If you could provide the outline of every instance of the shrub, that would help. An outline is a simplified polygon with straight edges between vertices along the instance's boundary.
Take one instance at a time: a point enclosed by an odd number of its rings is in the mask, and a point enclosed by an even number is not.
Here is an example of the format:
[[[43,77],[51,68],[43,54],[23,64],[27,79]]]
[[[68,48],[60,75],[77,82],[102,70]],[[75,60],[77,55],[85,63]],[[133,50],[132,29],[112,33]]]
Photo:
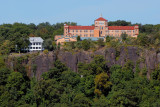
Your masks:
[[[46,48],[43,52],[44,54],[48,54],[48,50]]]
[[[85,39],[85,40],[82,41],[82,47],[86,52],[89,48],[90,50],[90,41]]]

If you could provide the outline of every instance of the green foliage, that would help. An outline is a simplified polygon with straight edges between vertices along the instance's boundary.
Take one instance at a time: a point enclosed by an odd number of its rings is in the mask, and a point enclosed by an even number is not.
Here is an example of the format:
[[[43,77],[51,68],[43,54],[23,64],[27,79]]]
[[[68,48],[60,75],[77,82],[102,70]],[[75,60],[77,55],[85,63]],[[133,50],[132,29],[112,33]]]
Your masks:
[[[77,41],[80,41],[81,40],[79,35],[78,37],[77,35]]]
[[[139,45],[144,46],[148,46],[150,42],[149,39],[149,37],[148,36],[144,34],[140,34],[139,36],[138,34],[137,40]]]
[[[97,44],[99,47],[103,47],[105,44],[104,45],[104,40],[102,39],[98,39]]]
[[[3,57],[0,57],[0,68],[5,66],[4,59]]]
[[[90,63],[79,63],[78,66],[77,72],[73,72],[62,63],[58,60],[55,61],[53,67],[47,72],[43,72],[41,80],[36,80],[36,77],[30,78],[30,80],[27,76],[25,66],[22,64],[29,58],[25,56],[19,57],[15,59],[15,65],[12,70],[6,67],[3,58],[0,57],[0,106],[3,107],[31,107],[82,107],[86,106],[101,107],[140,107],[149,106],[158,107],[160,104],[160,71],[158,67],[152,74],[150,80],[146,78],[147,71],[146,67],[143,69],[139,69],[139,72],[133,73],[134,68],[133,63],[129,60],[122,66],[118,65],[114,65],[109,68],[106,65],[106,60],[103,56],[99,55],[95,55],[91,57],[94,58]],[[32,64],[31,69],[32,71],[36,71],[36,65]],[[137,62],[137,68],[139,65]]]
[[[110,21],[108,24],[108,26],[130,26],[131,24],[131,22],[127,22],[123,20],[118,20],[116,21]]]
[[[99,55],[97,55],[93,58],[95,59],[89,64],[79,63],[78,66],[78,72],[82,75],[86,76],[90,75],[94,75],[99,74],[103,72],[107,72],[108,68],[106,65],[106,63],[103,56]]]
[[[14,48],[12,44],[9,40],[5,40],[0,46],[0,55],[6,55],[10,53],[13,48]]]
[[[52,42],[53,50],[56,50],[57,46],[56,42],[54,41]]]
[[[81,49],[82,47],[82,42],[78,41],[75,43],[75,47],[78,49]]]
[[[156,80],[160,80],[160,69],[156,69],[152,74],[151,77],[152,75],[152,79]]]
[[[47,48],[48,50],[48,48],[52,50],[55,49],[55,45],[52,45],[51,40],[53,41],[55,35],[59,35],[63,34],[64,30],[64,23],[59,23],[51,25],[49,22],[44,22],[46,23],[41,23],[37,25],[33,24],[34,23],[28,24],[18,23],[10,24],[6,24],[0,25],[0,42],[1,40],[0,47],[0,54],[9,54],[11,52],[25,52],[24,49],[25,48],[27,48],[29,44],[29,42],[28,38],[31,37],[42,37],[45,41],[49,41],[45,43]],[[65,22],[66,24],[71,25],[76,25],[76,23],[70,22]]]
[[[85,95],[83,94],[78,94],[74,97],[73,101],[73,105],[77,107],[80,107],[89,106],[87,107],[91,106],[91,102],[89,98],[85,97]]]
[[[95,80],[95,89],[94,93],[99,96],[103,95],[101,94],[104,93],[102,94],[107,95],[111,88],[112,83],[109,81],[109,75],[108,77],[107,73],[103,73],[105,72],[102,73],[98,75],[96,75]]]
[[[43,52],[44,54],[48,54],[49,52],[46,48]]]
[[[90,49],[90,44],[91,46],[90,40],[86,40],[86,39],[82,41],[82,48],[86,51]]]
[[[8,76],[9,76],[11,72],[8,68],[4,67],[0,67],[0,85],[6,85]]]
[[[58,46],[58,50],[60,50],[61,44],[59,42],[57,48]]]
[[[43,79],[48,80],[46,79],[51,79],[55,78],[59,79],[59,78],[61,75],[63,71],[67,71],[68,70],[67,67],[58,60],[56,60],[56,62],[54,64],[54,68],[49,70],[49,71],[45,73],[42,75]]]
[[[70,50],[71,50],[76,48],[75,44],[77,43],[73,42],[65,42],[63,46],[64,49],[69,51]]]
[[[43,44],[45,50],[46,49],[50,51],[53,51],[54,47],[53,46],[53,41],[50,39],[46,39]]]
[[[121,38],[123,42],[127,40],[128,35],[126,33],[122,33],[121,36]]]
[[[112,40],[110,39],[114,39],[112,37],[108,36],[106,36],[106,43],[110,42]]]

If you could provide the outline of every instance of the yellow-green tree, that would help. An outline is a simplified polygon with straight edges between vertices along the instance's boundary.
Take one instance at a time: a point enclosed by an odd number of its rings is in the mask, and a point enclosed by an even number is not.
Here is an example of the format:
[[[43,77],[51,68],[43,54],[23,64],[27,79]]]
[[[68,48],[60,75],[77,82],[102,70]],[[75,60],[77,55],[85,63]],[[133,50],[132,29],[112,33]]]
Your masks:
[[[108,74],[103,72],[104,73],[102,73],[98,75],[96,75],[95,80],[95,89],[94,93],[99,96],[103,95],[101,94],[107,95],[109,90],[111,89],[112,84],[109,80],[109,78]]]
[[[0,47],[0,54],[4,55],[9,54],[11,50],[13,47],[12,43],[8,40],[5,40]]]

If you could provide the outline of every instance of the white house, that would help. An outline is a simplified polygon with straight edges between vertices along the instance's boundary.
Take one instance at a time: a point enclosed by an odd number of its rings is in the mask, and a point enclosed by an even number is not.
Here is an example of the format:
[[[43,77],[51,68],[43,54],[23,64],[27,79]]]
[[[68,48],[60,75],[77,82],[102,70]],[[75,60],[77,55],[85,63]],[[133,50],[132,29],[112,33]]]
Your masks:
[[[40,51],[44,50],[43,47],[43,42],[44,40],[40,37],[29,37],[30,45],[29,46],[29,50],[27,51]]]

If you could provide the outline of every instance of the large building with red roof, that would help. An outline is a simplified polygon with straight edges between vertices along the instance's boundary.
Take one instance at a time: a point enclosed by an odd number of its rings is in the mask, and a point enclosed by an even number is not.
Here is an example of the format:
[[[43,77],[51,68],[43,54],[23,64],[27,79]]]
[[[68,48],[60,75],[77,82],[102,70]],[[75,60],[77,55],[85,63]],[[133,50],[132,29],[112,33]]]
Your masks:
[[[126,33],[128,36],[133,37],[137,37],[139,33],[139,27],[138,25],[132,26],[108,26],[108,20],[107,20],[102,17],[99,18],[94,21],[94,26],[70,26],[66,24],[64,26],[64,35],[62,36],[67,37],[72,37],[79,36],[83,38],[84,37],[97,37],[95,38],[110,36],[116,37],[120,37],[122,33]],[[56,41],[59,42],[57,41],[61,42],[61,40]]]

